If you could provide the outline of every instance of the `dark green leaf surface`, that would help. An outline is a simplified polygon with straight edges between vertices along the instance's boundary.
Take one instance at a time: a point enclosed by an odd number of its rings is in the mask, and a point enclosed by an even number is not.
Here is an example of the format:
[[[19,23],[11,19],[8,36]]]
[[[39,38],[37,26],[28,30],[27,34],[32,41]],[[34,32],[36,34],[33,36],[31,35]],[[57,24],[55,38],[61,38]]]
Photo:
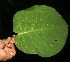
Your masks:
[[[24,53],[31,54],[38,54],[40,56],[45,57],[49,57],[54,55],[61,51],[61,50],[63,47],[66,41],[67,36],[68,32],[68,27],[66,23],[62,18],[60,14],[54,9],[51,7],[43,5],[36,5],[32,7],[25,10],[18,11],[14,16],[13,19],[13,32],[18,33],[18,35],[16,35],[15,39],[15,43],[18,49],[24,52]]]

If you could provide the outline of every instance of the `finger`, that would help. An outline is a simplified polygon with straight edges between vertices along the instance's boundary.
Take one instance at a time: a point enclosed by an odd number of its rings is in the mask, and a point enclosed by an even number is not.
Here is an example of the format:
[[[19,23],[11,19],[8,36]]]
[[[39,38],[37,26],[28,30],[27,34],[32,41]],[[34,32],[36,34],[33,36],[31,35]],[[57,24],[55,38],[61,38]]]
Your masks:
[[[3,40],[5,44],[5,45],[9,43],[11,39],[9,36],[8,38]]]
[[[11,48],[15,47],[13,46],[15,45],[10,43],[6,45],[6,47]]]
[[[6,61],[12,58],[11,54],[7,52],[2,49],[0,49],[0,61]]]
[[[6,55],[4,50],[2,49],[0,49],[0,61],[3,61],[3,59]]]
[[[0,43],[2,41],[0,38]]]
[[[12,55],[10,56],[15,56],[16,52],[15,48],[13,44],[8,44],[7,47],[6,45],[4,50],[9,53]]]
[[[15,43],[14,40],[15,35],[14,34],[11,38],[11,39],[10,43],[14,44]]]
[[[2,47],[3,49],[5,45],[3,41],[1,39],[0,42],[0,50]]]
[[[13,44],[8,44],[5,46],[5,50],[11,52],[15,52],[15,48]]]
[[[13,44],[14,44],[14,38],[11,38],[10,43]]]

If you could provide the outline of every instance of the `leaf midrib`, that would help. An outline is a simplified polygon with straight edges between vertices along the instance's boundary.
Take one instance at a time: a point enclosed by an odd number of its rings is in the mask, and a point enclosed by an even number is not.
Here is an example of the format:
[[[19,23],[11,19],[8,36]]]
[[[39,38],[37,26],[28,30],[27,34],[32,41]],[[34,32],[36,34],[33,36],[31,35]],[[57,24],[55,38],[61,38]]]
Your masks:
[[[18,35],[26,34],[29,33],[38,31],[42,31],[42,29],[38,29],[34,30],[31,30],[23,32],[18,33]]]

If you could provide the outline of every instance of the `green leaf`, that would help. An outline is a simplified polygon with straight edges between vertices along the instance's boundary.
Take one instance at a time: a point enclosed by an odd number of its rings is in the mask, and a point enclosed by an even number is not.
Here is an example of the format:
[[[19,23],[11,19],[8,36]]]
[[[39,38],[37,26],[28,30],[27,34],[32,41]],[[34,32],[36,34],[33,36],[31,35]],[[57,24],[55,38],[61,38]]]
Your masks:
[[[25,53],[30,54],[38,54],[40,56],[45,57],[49,57],[54,55],[61,51],[63,47],[65,44],[68,33],[68,27],[66,23],[59,13],[53,8],[48,6],[42,5],[36,5],[32,7],[25,10],[18,11],[14,16],[13,19],[13,32],[18,33],[18,35],[16,35],[15,40],[15,44],[17,48]]]

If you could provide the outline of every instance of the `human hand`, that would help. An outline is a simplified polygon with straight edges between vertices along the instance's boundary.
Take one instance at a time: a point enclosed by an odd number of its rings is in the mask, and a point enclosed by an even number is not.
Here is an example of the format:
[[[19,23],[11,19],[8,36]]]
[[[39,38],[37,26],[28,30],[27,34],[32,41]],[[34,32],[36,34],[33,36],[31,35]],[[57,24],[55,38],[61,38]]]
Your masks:
[[[14,38],[8,37],[7,39],[1,40],[0,41],[0,61],[6,61],[10,59],[14,56],[15,56],[16,52],[14,45]]]

